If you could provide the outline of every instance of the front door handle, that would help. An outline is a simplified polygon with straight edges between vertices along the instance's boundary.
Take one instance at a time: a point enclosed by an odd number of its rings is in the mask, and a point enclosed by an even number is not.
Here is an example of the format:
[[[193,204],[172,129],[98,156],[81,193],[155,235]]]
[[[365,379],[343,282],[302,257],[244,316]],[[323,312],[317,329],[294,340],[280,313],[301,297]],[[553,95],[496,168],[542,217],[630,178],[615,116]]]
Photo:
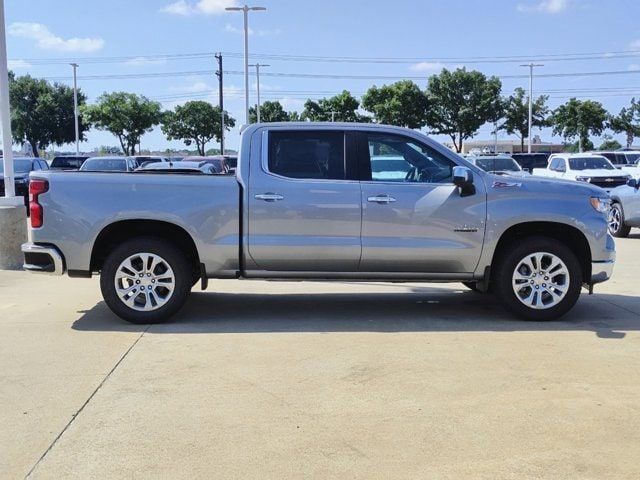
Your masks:
[[[273,202],[281,200],[285,199],[284,198],[284,196],[279,194],[268,192],[270,193],[258,194],[257,194],[253,197],[258,200],[262,200],[268,202]]]
[[[382,204],[386,204],[396,202],[396,198],[393,197],[385,194],[383,195],[369,196],[367,199],[368,202],[372,202]]]

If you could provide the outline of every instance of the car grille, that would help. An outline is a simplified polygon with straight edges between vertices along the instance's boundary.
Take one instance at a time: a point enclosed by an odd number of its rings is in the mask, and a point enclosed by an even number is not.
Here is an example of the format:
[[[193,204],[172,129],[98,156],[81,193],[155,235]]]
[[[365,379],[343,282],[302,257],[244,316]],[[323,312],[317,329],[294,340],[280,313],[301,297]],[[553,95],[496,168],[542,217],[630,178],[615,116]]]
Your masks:
[[[623,177],[592,177],[590,183],[594,185],[598,186],[602,188],[614,188],[626,184],[627,179]]]

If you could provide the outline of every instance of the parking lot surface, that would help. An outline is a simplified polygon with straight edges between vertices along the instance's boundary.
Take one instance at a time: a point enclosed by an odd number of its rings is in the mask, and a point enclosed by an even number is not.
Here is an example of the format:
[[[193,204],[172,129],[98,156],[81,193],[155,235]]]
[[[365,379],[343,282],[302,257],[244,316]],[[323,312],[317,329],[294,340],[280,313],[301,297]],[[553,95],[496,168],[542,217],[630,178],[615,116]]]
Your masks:
[[[618,260],[613,280],[596,288],[596,296],[583,295],[574,310],[560,322],[538,323],[513,320],[489,296],[468,291],[458,284],[299,283],[244,281],[212,281],[207,292],[195,291],[184,310],[169,323],[147,327],[131,325],[113,316],[102,302],[97,281],[28,275],[22,272],[0,272],[0,477],[5,478],[269,478],[489,478],[639,478],[640,466],[640,234],[618,241]]]

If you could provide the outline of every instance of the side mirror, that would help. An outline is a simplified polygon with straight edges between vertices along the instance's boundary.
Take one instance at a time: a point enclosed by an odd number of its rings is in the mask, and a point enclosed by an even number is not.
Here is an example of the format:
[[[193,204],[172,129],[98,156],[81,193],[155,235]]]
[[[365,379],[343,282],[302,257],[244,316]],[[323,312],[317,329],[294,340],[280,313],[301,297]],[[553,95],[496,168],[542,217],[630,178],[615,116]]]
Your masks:
[[[453,182],[460,190],[461,196],[466,196],[471,195],[475,193],[475,188],[473,184],[473,173],[469,168],[461,166],[455,166],[453,169]]]
[[[627,185],[632,188],[636,189],[640,188],[640,180],[633,178],[632,178],[627,181]]]

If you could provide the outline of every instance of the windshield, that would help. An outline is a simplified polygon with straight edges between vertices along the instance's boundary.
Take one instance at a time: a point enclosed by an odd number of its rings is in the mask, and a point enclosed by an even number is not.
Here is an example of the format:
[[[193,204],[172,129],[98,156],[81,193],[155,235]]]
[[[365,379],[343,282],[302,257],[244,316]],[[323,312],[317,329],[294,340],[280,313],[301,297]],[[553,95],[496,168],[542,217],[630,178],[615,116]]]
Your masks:
[[[571,158],[569,159],[570,169],[573,170],[602,169],[609,170],[615,170],[615,168],[606,158],[602,157],[595,157],[585,157]]]
[[[105,159],[97,158],[95,159],[89,159],[84,162],[80,170],[85,171],[127,171],[125,159]]]
[[[15,159],[13,163],[14,165],[14,173],[19,174],[27,173],[31,171],[31,166],[32,162],[29,160]],[[0,173],[4,173],[4,164],[0,158]]]
[[[637,164],[640,159],[640,153],[627,153],[625,154],[627,161],[627,163],[631,165]]]
[[[517,163],[511,158],[506,157],[502,158],[476,158],[476,165],[482,169],[489,172],[494,171],[520,171],[521,169]]]

